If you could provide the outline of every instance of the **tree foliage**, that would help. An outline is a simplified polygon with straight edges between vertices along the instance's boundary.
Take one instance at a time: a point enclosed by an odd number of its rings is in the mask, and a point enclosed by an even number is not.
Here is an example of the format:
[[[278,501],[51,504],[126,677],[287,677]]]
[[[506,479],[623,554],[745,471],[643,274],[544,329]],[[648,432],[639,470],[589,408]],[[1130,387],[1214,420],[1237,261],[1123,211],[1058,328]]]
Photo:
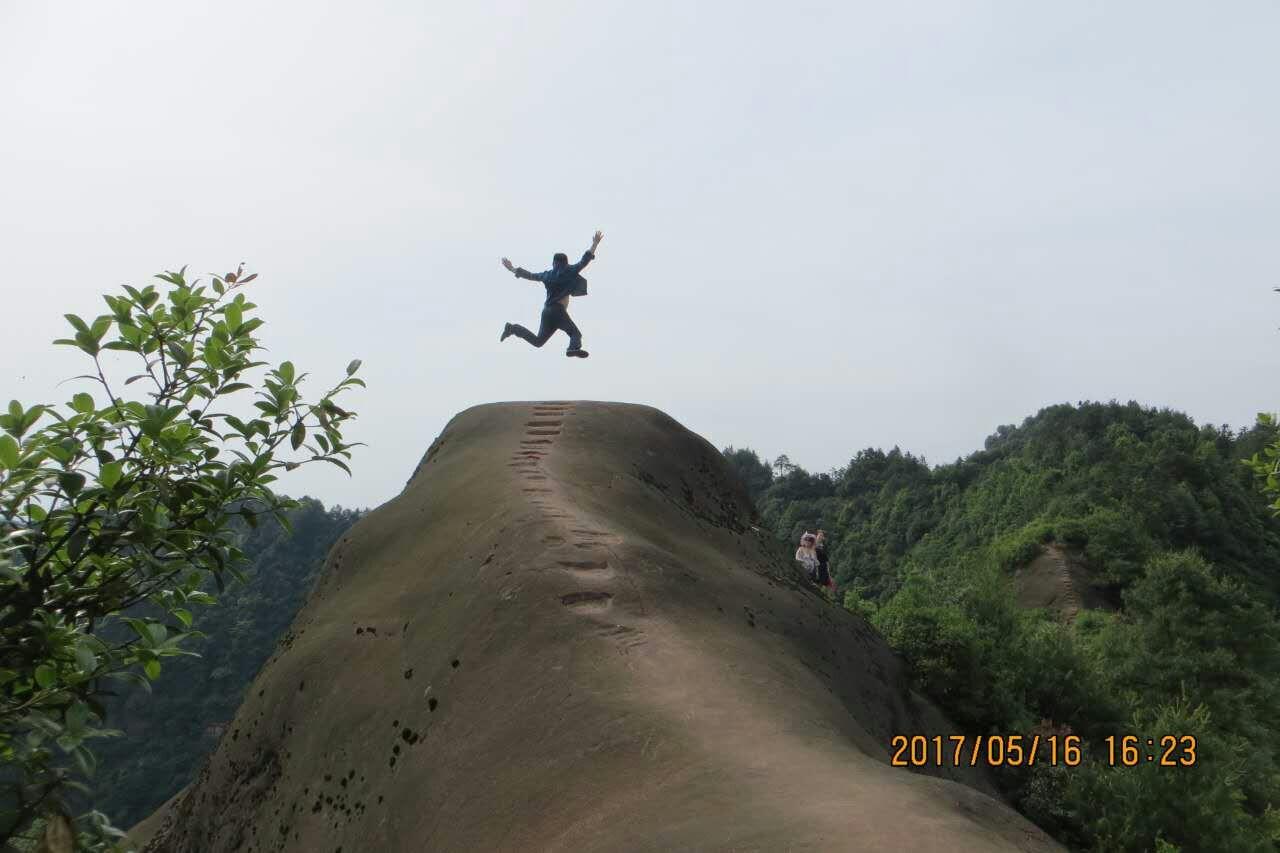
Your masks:
[[[240,269],[207,282],[188,281],[184,271],[162,273],[163,289],[129,287],[104,298],[110,312],[89,321],[67,314],[73,337],[54,342],[77,348],[92,362],[88,390],[76,393],[64,406],[11,402],[0,423],[0,757],[0,842],[21,838],[44,816],[63,813],[66,790],[95,771],[91,740],[114,733],[105,728],[103,698],[121,681],[147,684],[159,677],[168,659],[190,653],[195,607],[214,601],[203,585],[210,578],[220,591],[243,557],[233,532],[233,518],[252,526],[264,515],[283,520],[291,502],[271,490],[279,474],[311,462],[326,462],[346,470],[351,446],[341,432],[352,415],[334,401],[345,389],[361,385],[354,360],[343,378],[312,402],[301,395],[305,375],[287,360],[273,367],[256,359],[261,349],[255,334],[262,324],[242,289],[256,277]],[[82,845],[106,844],[112,832],[104,817],[93,812],[78,821]],[[123,382],[113,368],[119,359],[139,365]],[[237,407],[243,392],[253,392],[252,406]],[[150,609],[132,616],[144,601]]]
[[[92,782],[92,805],[123,826],[137,824],[190,782],[241,704],[244,692],[275,649],[308,595],[331,547],[358,517],[358,512],[337,507],[327,509],[318,501],[304,497],[287,514],[287,527],[268,517],[254,529],[243,523],[235,525],[236,543],[245,555],[245,583],[230,583],[215,605],[201,610],[195,623],[205,636],[192,639],[188,648],[200,656],[166,669],[149,690],[127,689],[105,701],[109,722],[123,734],[103,742],[96,748],[100,766]]]

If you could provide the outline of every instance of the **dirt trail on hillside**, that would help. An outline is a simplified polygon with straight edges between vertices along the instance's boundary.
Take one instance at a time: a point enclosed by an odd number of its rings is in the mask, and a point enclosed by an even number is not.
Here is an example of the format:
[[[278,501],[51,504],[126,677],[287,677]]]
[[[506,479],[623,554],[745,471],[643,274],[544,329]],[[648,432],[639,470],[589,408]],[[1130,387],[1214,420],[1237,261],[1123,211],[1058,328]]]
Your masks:
[[[922,775],[889,766],[887,748],[893,734],[949,735],[953,730],[935,709],[910,692],[899,662],[864,621],[822,600],[753,529],[749,500],[716,449],[655,409],[620,404],[545,402],[476,407],[457,416],[430,448],[402,494],[358,523],[334,549],[319,584],[195,784],[134,831],[151,851],[690,850],[1058,850],[1046,836],[993,797],[984,774],[967,768]]]
[[[1108,598],[1104,591],[1094,588],[1091,583],[1090,573],[1081,554],[1057,543],[1051,543],[1044,546],[1037,557],[1014,573],[1013,582],[1016,599],[1020,606],[1031,609],[1041,608],[1053,611],[1063,622],[1072,622],[1083,609],[1115,610],[1117,604]]]

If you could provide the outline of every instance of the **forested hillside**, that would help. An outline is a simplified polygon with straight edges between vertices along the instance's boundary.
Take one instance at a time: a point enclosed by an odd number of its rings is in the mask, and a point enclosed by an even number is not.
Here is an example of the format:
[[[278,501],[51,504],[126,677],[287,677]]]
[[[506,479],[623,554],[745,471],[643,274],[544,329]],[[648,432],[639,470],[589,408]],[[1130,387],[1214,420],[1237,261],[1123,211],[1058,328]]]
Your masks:
[[[1073,732],[1081,737],[1087,753],[1079,767],[1037,765],[999,771],[1000,783],[1024,812],[1073,847],[1112,850],[1273,850],[1280,833],[1273,804],[1280,804],[1280,728],[1274,710],[1280,697],[1280,527],[1243,461],[1275,438],[1274,429],[1199,426],[1180,413],[1127,403],[1050,406],[1019,426],[1001,426],[978,453],[936,468],[901,450],[861,450],[844,469],[813,475],[781,458],[768,465],[749,449],[726,449],[776,536],[793,544],[804,529],[826,528],[845,606],[864,612],[911,664],[917,683],[972,733]],[[1083,566],[1096,600],[1110,602],[1109,609],[1085,609],[1070,620],[1057,613],[1017,607],[1013,575],[1049,546]],[[1198,740],[1194,766],[1165,767],[1146,761],[1145,739],[1193,734]],[[1135,768],[1110,767],[1106,736],[1138,735],[1144,747]]]
[[[130,688],[108,706],[108,725],[126,732],[123,737],[104,740],[98,750],[100,764],[95,780],[94,806],[126,828],[150,813],[194,778],[202,762],[241,703],[242,693],[271,653],[306,598],[330,548],[360,514],[340,507],[327,509],[315,499],[303,498],[289,514],[291,532],[272,521],[242,530],[241,548],[246,556],[245,583],[232,583],[221,593],[211,588],[219,603],[195,611],[196,627],[208,636],[190,647],[201,656],[170,659],[151,692]]]

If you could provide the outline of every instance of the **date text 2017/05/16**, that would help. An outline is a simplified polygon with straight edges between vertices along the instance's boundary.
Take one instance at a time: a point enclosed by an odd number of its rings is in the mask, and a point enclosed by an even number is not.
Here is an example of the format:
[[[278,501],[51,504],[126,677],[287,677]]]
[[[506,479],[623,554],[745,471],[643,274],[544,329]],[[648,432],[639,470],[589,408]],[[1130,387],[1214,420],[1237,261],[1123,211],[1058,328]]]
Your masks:
[[[1033,766],[1036,762],[1074,767],[1089,759],[1079,735],[952,735],[948,736],[896,735],[891,740],[891,764],[898,767],[989,766]],[[1191,735],[1167,735],[1155,737],[1126,736],[1107,736],[1103,741],[1105,749],[1096,751],[1093,759],[1111,766],[1133,767],[1145,764],[1164,767],[1193,767],[1198,759],[1196,737]]]

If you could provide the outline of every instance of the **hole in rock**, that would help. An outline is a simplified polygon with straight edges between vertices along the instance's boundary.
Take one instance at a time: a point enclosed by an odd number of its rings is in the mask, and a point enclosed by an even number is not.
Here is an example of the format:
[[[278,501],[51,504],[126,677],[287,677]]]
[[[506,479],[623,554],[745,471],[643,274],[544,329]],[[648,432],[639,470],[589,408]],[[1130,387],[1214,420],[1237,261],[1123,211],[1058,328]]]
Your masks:
[[[610,606],[613,597],[609,592],[581,591],[560,596],[560,601],[564,606],[579,610],[594,611],[603,610]]]
[[[598,571],[607,569],[608,565],[607,561],[601,560],[585,560],[583,561],[558,561],[559,565],[564,567],[581,570],[590,571]]]

